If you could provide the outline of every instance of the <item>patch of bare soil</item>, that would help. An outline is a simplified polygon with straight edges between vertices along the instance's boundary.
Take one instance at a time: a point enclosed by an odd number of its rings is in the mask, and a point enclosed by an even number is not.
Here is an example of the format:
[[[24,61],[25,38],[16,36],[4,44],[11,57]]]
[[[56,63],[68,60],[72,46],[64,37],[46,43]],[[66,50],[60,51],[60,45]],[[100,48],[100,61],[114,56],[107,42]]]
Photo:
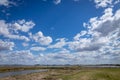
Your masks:
[[[1,80],[44,80],[44,77],[47,76],[45,73],[34,73],[32,74],[22,75],[9,77],[1,78],[0,79]]]

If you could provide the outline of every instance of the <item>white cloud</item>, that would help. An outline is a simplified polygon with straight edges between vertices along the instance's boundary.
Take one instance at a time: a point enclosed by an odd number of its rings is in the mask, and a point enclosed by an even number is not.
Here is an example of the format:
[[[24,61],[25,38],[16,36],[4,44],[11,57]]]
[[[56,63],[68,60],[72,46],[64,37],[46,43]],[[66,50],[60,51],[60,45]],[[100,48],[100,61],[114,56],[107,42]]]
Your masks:
[[[120,9],[119,11],[118,9],[114,15],[112,14],[112,10],[108,8],[109,9],[105,9],[105,11],[104,15],[99,18],[97,18],[94,22],[90,22],[90,26],[91,26],[90,32],[94,32],[92,33],[97,32],[102,36],[106,36],[110,34],[110,33],[114,31],[120,27],[119,24],[120,19],[119,21],[120,18],[119,13]]]
[[[75,40],[68,42],[68,45],[69,49],[70,49],[74,51],[75,50],[79,52],[90,51],[90,52],[95,51],[97,53],[106,54],[110,56],[106,56],[109,57],[114,53],[112,52],[116,53],[120,53],[119,51],[120,47],[120,23],[119,25],[120,21],[120,10],[118,10],[114,13],[112,12],[112,8],[108,8],[104,10],[104,14],[102,16],[98,17],[91,18],[88,23],[85,24],[85,28],[86,27],[89,29],[85,31],[83,31],[79,33],[73,38]],[[86,35],[90,35],[91,36],[89,36]],[[88,36],[87,37],[86,37],[84,36]],[[98,55],[100,54],[96,54]],[[103,56],[102,54],[101,56]],[[115,57],[114,55],[113,57]]]
[[[104,8],[109,7],[113,7],[117,4],[120,3],[120,0],[94,0],[94,4],[95,3],[97,8],[101,8],[100,7]]]
[[[41,44],[42,45],[47,45],[47,47],[41,47],[34,43],[35,44],[34,46],[36,47],[31,47],[30,50],[33,51],[44,51],[48,48],[55,49],[55,47],[58,51],[50,53],[45,54],[41,53],[38,54],[40,55],[35,55],[30,52],[28,49],[28,51],[22,50],[24,51],[11,51],[7,53],[3,53],[4,51],[13,49],[15,45],[14,42],[0,40],[0,64],[5,63],[18,64],[38,64],[36,63],[45,64],[81,64],[79,63],[84,64],[96,63],[94,64],[101,63],[120,63],[119,60],[120,62],[120,9],[114,12],[113,14],[113,9],[111,8],[107,8],[105,7],[110,7],[113,5],[112,0],[96,0],[96,2],[95,2],[97,7],[102,7],[106,8],[104,11],[102,16],[98,17],[94,17],[89,20],[88,23],[84,23],[84,25],[87,29],[87,30],[82,31],[74,36],[73,39],[73,41],[67,41],[65,40],[67,39],[63,38],[58,39],[56,43],[52,44],[52,38],[49,36],[44,36],[42,32],[40,31],[34,34],[30,33],[29,32],[30,39],[27,37],[19,33],[26,33],[30,31],[35,25],[32,21],[19,20],[11,23],[8,23],[4,20],[0,20],[0,37],[1,35],[6,38],[23,40],[28,41],[31,39],[36,42]],[[27,42],[25,42],[21,44],[24,46],[28,46]],[[119,2],[119,0],[115,3],[114,4],[120,3]],[[58,4],[57,2],[58,5],[61,1]],[[66,50],[65,48],[66,46]]]
[[[114,5],[119,3],[120,1],[120,0],[115,0]]]
[[[67,52],[63,50],[63,51],[52,53],[44,54],[40,54],[39,58],[37,60],[42,64],[99,64],[103,63],[101,64],[105,63],[103,64],[110,63],[120,63],[120,62],[116,62],[115,60],[119,60],[120,56],[120,53],[118,56],[118,54],[113,56],[111,55],[102,54],[98,52],[94,51],[90,51],[78,52],[74,52],[70,53],[68,50]]]
[[[30,40],[28,37],[24,36],[17,35],[13,34],[9,34],[9,35],[4,36],[7,37],[11,39],[15,39],[27,41],[31,41]]]
[[[43,47],[31,47],[30,50],[37,51],[45,51],[47,49]]]
[[[61,52],[63,53],[59,52],[58,52],[56,53],[42,54],[44,55],[40,56],[40,60],[41,64],[70,64],[70,61],[73,60],[71,59],[75,57],[73,55],[66,52],[65,53]]]
[[[27,65],[30,64],[34,64],[35,62],[35,55],[34,55],[28,50],[24,50],[20,51],[15,51],[9,52],[5,54],[6,53],[0,53],[0,58],[1,56],[0,60],[0,64],[23,64]]]
[[[4,20],[0,20],[0,35],[6,35],[11,34],[9,32],[8,25]]]
[[[28,34],[30,35],[30,39],[31,37],[34,41],[35,39],[35,42],[38,42],[42,45],[48,45],[52,42],[52,38],[49,36],[44,36],[42,32],[40,31],[38,32],[37,33],[33,35],[32,33]]]
[[[12,4],[16,4],[12,2],[13,1],[5,0],[0,0],[0,5],[4,6],[8,6]]]
[[[119,61],[120,59],[120,54],[109,55],[105,54],[104,55],[100,53],[99,54],[94,51],[88,52],[90,51],[79,52],[75,52],[71,53],[68,51],[64,50],[59,52],[53,53],[44,54],[40,53],[41,54],[37,55],[32,54],[28,49],[27,51],[25,50],[21,51],[16,51],[5,53],[7,54],[1,53],[0,56],[0,64],[26,64],[26,65],[29,64],[94,64],[92,63],[96,64],[105,63],[103,64],[108,63],[120,63]],[[118,62],[115,61],[118,60]],[[102,55],[103,57],[100,56]]]
[[[69,45],[68,45],[71,50],[80,51],[94,51],[98,50],[103,43],[98,43],[98,41],[97,43],[98,39],[95,43],[92,39],[83,38],[79,39],[79,41],[73,41],[69,42]]]
[[[111,6],[112,5],[112,1],[114,0],[95,0],[93,1],[97,4],[96,5],[97,8],[102,7],[104,8],[105,7]]]
[[[4,41],[0,40],[0,51],[9,50],[13,50],[14,45],[15,46],[14,42],[12,42]]]
[[[74,38],[74,40],[79,40],[79,39],[87,34],[87,31],[81,31],[81,32],[77,34]]]
[[[59,4],[61,3],[61,0],[53,0],[54,4],[58,5]]]
[[[119,20],[120,18],[120,8],[118,11],[117,9],[115,16],[114,14],[114,19],[117,20]]]
[[[25,32],[27,32],[35,26],[35,24],[31,21],[19,20],[17,22],[13,23],[13,25],[11,26],[13,26],[15,30],[19,30]]]
[[[67,43],[65,38],[61,38],[56,40],[59,41],[53,45],[49,45],[48,48],[63,48]]]
[[[12,39],[16,39],[21,40],[30,41],[28,37],[25,36],[20,34],[19,31],[27,32],[32,28],[34,28],[32,27],[36,25],[31,21],[19,20],[16,22],[16,21],[13,23],[8,23],[4,20],[0,20],[0,25],[1,23],[0,28],[0,35],[3,35],[1,36],[6,37]]]

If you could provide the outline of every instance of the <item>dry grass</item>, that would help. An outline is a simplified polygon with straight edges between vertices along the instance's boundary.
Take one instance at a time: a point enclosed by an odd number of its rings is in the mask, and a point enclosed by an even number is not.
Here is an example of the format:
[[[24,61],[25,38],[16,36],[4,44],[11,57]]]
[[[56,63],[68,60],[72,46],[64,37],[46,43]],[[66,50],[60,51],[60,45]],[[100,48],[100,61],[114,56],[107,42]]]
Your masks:
[[[73,67],[55,68],[55,67],[53,68],[49,68],[49,71],[47,72],[34,73],[25,75],[14,76],[10,77],[2,78],[0,80],[120,80],[120,75],[119,77],[120,73],[120,68],[89,68]]]
[[[47,76],[46,73],[47,72],[43,72],[41,73],[35,73],[23,75],[15,76],[2,78],[0,80],[45,80],[43,78]]]

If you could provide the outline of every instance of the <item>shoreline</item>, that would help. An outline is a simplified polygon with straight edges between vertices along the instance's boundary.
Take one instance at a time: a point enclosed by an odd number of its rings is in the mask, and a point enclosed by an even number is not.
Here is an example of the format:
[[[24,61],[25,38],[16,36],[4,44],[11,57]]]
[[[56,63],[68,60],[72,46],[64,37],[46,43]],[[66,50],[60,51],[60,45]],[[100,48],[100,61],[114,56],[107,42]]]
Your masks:
[[[119,73],[120,75],[120,68],[109,68],[105,67],[105,68],[85,67],[73,66],[69,67],[71,66],[67,67],[48,67],[47,66],[48,70],[47,72],[38,72],[34,73],[26,74],[19,75],[6,77],[2,78],[0,78],[0,80],[104,80],[102,79],[107,80],[119,80],[120,78]]]

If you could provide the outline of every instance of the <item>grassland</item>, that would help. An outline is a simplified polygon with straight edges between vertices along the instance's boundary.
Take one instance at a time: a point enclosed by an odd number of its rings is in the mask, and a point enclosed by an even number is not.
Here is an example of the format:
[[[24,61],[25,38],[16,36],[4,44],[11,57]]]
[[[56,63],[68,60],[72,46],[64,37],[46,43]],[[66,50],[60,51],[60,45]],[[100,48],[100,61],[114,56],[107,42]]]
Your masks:
[[[31,70],[42,69],[42,67],[29,66],[23,66],[19,67],[7,66],[3,66],[5,67],[0,67],[0,73],[3,72],[18,71],[23,70]],[[44,68],[45,68],[45,67],[44,66]]]
[[[23,75],[8,77],[4,78],[0,78],[0,80],[120,80],[120,68],[88,68],[76,66],[72,66],[70,67],[39,67],[39,70],[40,68],[43,69],[41,68],[45,69],[47,68],[48,70],[48,72],[35,73]],[[36,68],[33,69],[38,69],[38,67]]]

